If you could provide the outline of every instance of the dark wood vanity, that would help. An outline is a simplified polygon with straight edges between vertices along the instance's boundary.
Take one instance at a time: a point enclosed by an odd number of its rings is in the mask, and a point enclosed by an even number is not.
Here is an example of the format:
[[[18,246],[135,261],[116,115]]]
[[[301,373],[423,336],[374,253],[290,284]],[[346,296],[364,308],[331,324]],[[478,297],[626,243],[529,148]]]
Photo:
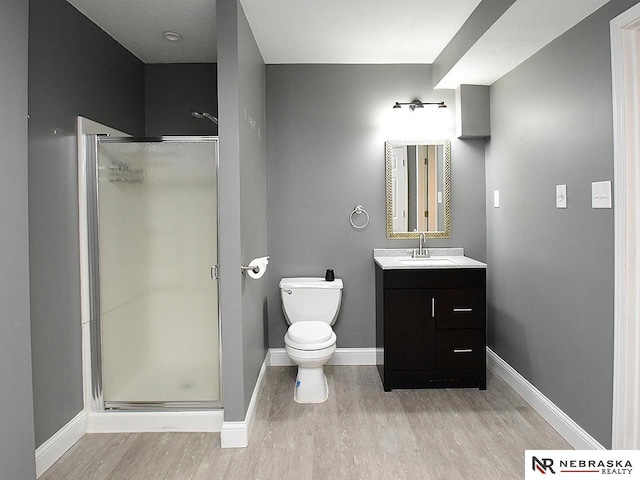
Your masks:
[[[378,357],[378,368],[385,391],[400,388],[475,387],[486,390],[486,270],[482,268],[402,269],[384,269],[376,264],[376,346],[383,351]]]

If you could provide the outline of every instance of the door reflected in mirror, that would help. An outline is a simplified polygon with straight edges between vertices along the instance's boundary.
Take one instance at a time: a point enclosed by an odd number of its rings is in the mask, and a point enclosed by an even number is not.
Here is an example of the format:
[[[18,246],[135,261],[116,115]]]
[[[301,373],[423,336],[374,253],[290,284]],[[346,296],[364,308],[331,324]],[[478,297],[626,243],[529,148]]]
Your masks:
[[[388,140],[386,144],[386,192],[387,238],[417,238],[420,233],[426,233],[429,238],[450,238],[450,140]]]

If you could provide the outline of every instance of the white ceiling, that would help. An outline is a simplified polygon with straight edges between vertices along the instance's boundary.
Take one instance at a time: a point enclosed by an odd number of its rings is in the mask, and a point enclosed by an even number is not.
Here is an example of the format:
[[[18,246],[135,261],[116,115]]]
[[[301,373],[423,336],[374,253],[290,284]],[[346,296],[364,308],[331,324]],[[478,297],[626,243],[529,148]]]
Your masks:
[[[432,63],[479,4],[480,0],[371,0],[278,0],[274,1],[256,0],[242,0],[243,8],[266,63],[420,63]]]
[[[357,64],[406,63],[432,63],[476,8],[480,0],[353,0],[240,0],[266,63],[334,63]],[[216,61],[216,23],[215,0],[67,0],[75,7],[145,63],[192,63]],[[462,57],[437,86],[441,88],[454,88],[461,83],[489,85],[601,6],[610,0],[517,0]],[[182,42],[168,42],[160,35],[165,31],[179,32],[183,37]]]

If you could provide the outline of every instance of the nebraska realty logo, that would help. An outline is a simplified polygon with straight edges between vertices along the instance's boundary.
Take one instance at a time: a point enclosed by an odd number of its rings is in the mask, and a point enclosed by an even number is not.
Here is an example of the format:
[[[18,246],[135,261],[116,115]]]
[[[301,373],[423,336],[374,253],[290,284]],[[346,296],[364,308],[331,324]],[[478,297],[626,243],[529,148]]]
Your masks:
[[[613,478],[640,479],[640,451],[630,451],[618,450],[614,451],[600,450],[591,451],[569,450],[527,450],[525,456],[525,480],[552,478],[565,479],[563,480]]]

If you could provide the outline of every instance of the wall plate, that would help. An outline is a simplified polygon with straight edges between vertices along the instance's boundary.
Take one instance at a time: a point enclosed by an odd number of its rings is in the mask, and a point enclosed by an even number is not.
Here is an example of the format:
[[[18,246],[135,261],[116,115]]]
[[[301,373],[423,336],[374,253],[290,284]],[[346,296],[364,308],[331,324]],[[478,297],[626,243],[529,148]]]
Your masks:
[[[567,208],[567,194],[566,185],[556,185],[556,208]]]
[[[592,182],[592,208],[612,208],[611,191],[611,181],[602,181],[598,182]]]

